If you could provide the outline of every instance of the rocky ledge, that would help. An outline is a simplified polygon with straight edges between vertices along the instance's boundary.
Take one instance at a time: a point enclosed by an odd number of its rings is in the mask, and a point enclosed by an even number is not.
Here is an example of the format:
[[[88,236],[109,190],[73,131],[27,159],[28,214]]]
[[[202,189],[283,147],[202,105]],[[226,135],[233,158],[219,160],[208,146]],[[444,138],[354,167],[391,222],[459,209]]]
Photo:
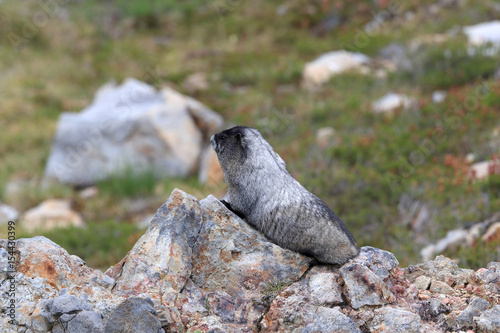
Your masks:
[[[422,332],[464,331],[487,332],[500,332],[500,263],[493,263],[476,271],[459,268],[455,262],[442,256],[423,264],[402,268],[392,253],[371,247],[363,247],[358,257],[340,267],[313,264],[311,259],[275,245],[228,210],[212,195],[200,201],[188,194],[176,189],[158,211],[146,232],[123,259],[105,273],[89,268],[85,262],[42,236],[15,241],[13,273],[7,240],[0,240],[0,300],[2,307],[0,326],[15,332],[143,332]],[[15,324],[12,320],[11,304],[15,304]]]

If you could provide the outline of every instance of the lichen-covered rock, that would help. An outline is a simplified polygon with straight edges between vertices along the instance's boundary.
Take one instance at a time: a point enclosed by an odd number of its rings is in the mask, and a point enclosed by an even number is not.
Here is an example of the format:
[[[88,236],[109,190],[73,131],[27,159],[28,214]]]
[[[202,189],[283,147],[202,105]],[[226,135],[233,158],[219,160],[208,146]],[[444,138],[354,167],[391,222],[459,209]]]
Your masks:
[[[321,315],[325,315],[324,307],[328,307],[338,305],[345,303],[339,281],[339,275],[334,267],[328,266],[316,266],[311,269],[305,278],[285,288],[281,293],[277,292],[268,312],[260,324],[263,332],[288,332],[308,326],[311,330],[318,327]]]
[[[369,327],[370,332],[380,332],[403,333],[419,333],[422,325],[420,317],[416,314],[399,308],[387,307],[375,310],[375,316]]]
[[[474,298],[466,309],[459,314],[456,318],[456,321],[458,325],[458,328],[471,327],[473,323],[473,318],[478,316],[484,311],[489,308],[489,303],[485,300],[481,298]]]
[[[308,324],[302,331],[302,333],[320,333],[325,332],[348,333],[361,333],[361,331],[356,325],[353,320],[348,317],[336,308],[332,308],[318,307],[315,313],[313,318],[313,322]]]
[[[62,314],[76,312],[86,310],[92,310],[92,307],[87,303],[83,301],[77,297],[72,295],[62,295],[46,302],[45,306],[49,313],[53,316],[57,318],[61,316]]]
[[[365,305],[382,305],[393,302],[395,301],[395,297],[386,284],[374,273],[370,269],[363,265],[355,263],[348,263],[341,267],[340,272],[345,283],[348,298],[352,307],[357,309]]]
[[[192,263],[193,247],[202,225],[202,216],[199,202],[192,196],[175,189],[168,200],[160,207],[146,232],[137,242],[124,259],[115,267],[107,272],[117,279],[114,291],[124,295],[128,294],[178,292],[183,288],[192,271]]]
[[[155,315],[154,303],[149,299],[132,297],[127,299],[117,306],[110,316],[105,328],[105,333],[132,333],[136,332],[147,333],[164,333],[159,320]]]
[[[104,333],[104,328],[101,314],[91,311],[82,311],[75,314],[65,314],[60,317],[57,324],[53,327],[52,332],[55,333],[59,332],[64,333]]]
[[[288,284],[299,279],[308,268],[311,259],[289,250],[284,249],[268,241],[262,234],[251,227],[233,214],[218,200],[212,196],[200,201],[203,212],[204,223],[194,249],[192,280],[196,286],[209,293],[220,291],[227,293],[227,305],[221,304],[222,307],[229,305],[234,308],[232,318],[240,318],[245,315],[245,321],[254,322],[260,318],[262,311],[258,306],[262,293],[273,284]]]
[[[425,290],[429,289],[431,284],[432,280],[430,277],[424,275],[417,277],[415,280],[415,285],[416,285],[418,289]]]
[[[454,292],[453,288],[450,287],[447,283],[440,281],[432,281],[429,290],[432,292],[441,294],[452,295]]]
[[[478,332],[492,333],[496,332],[500,332],[500,305],[496,305],[489,310],[482,312],[480,316],[473,318],[474,322],[477,326]]]
[[[16,322],[12,324],[9,310],[0,313],[0,327],[12,332],[105,332],[126,332],[138,329],[145,332],[260,332],[438,332],[471,329],[481,332],[499,332],[500,297],[498,293],[500,264],[492,263],[476,271],[461,269],[450,259],[440,256],[429,262],[401,269],[396,258],[389,252],[371,247],[361,247],[359,256],[342,266],[322,265],[313,266],[311,259],[275,245],[211,196],[201,201],[177,189],[159,209],[147,231],[126,256],[105,274],[86,266],[85,262],[44,237],[16,240],[13,256],[6,240],[0,240],[0,305],[5,310],[10,306],[9,290],[14,286],[16,294],[14,309]],[[15,271],[11,267],[11,257],[15,259]]]
[[[410,272],[409,279],[413,283],[417,277],[423,275],[432,276],[433,280],[441,281],[451,285],[462,287],[467,284],[470,277],[474,272],[473,270],[459,268],[457,264],[449,258],[439,255],[434,260],[426,262],[426,263],[408,267],[406,271]]]
[[[31,238],[26,238],[20,239],[15,242],[15,247],[16,251],[19,255],[16,264],[16,271],[28,277],[33,278],[38,277],[44,279],[45,282],[58,290],[76,284],[82,285],[91,284],[99,285],[110,290],[114,285],[114,280],[101,272],[88,267],[84,261],[78,257],[71,255],[64,249],[50,240],[42,236],[38,236]],[[7,240],[0,240],[0,247],[7,248]]]
[[[367,267],[380,278],[386,280],[389,276],[389,272],[396,267],[400,265],[394,254],[387,251],[368,246],[360,248],[360,254],[355,258],[352,261],[360,264]]]

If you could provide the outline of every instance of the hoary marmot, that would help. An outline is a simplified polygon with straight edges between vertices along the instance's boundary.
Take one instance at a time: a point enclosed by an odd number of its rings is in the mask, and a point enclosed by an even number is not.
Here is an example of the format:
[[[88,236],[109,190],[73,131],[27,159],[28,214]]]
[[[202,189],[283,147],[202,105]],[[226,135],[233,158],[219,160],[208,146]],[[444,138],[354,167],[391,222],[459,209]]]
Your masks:
[[[228,188],[227,193],[222,201],[228,208],[264,234],[271,240],[280,246],[314,258],[320,263],[331,264],[341,264],[358,255],[359,250],[352,235],[341,220],[331,211],[323,201],[308,191],[287,172],[285,163],[262,136],[258,130],[249,127],[237,126],[211,136],[211,144],[219,159]]]

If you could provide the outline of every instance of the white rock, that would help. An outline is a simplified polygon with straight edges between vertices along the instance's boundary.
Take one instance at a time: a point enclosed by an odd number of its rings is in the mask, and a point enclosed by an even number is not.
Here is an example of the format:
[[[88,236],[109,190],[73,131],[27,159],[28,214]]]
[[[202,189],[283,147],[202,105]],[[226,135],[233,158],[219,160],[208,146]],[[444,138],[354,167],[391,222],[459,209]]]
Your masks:
[[[306,63],[303,73],[303,85],[307,88],[313,88],[326,82],[333,76],[347,71],[356,69],[360,70],[371,61],[369,57],[363,54],[350,52],[343,50],[333,51],[322,55],[313,61]]]
[[[399,108],[407,109],[408,108],[415,104],[415,100],[413,98],[400,94],[393,93],[389,93],[372,103],[372,107],[373,111],[377,113],[389,113]]]
[[[489,161],[485,161],[474,163],[470,168],[469,173],[471,178],[477,179],[479,180],[487,178],[492,170],[496,167],[498,170],[500,167],[499,163],[498,165],[493,161],[487,160]]]
[[[198,73],[194,73],[187,76],[182,83],[182,85],[186,92],[190,94],[200,91],[207,90],[209,86],[207,77],[206,73],[200,72]]]
[[[471,153],[470,153],[466,155],[466,161],[467,163],[471,163],[475,161],[476,157],[475,154]]]
[[[456,230],[452,230],[448,232],[446,236],[440,240],[435,244],[431,244],[423,248],[420,253],[424,261],[432,260],[434,256],[441,253],[451,246],[457,246],[461,244],[466,244],[468,233],[465,229],[457,229]]]
[[[15,221],[17,220],[19,216],[19,212],[14,208],[8,205],[0,203],[0,224],[4,224],[8,222],[9,221]]]
[[[485,22],[470,26],[466,26],[462,29],[467,36],[469,41],[469,45],[474,46],[482,46],[491,43],[495,46],[500,47],[500,21],[496,20],[498,21]]]
[[[215,127],[222,124],[222,118],[202,104],[169,88],[156,91],[153,87],[134,79],[128,79],[121,85],[108,84],[99,89],[92,104],[79,113],[64,112],[60,117],[52,151],[47,162],[45,173],[47,178],[74,185],[87,185],[128,168],[135,172],[142,172],[152,170],[159,176],[185,176],[197,169],[199,157],[204,140]]]
[[[447,95],[446,91],[434,91],[432,94],[432,101],[437,104],[437,103],[441,103],[445,100]]]
[[[84,189],[79,192],[79,197],[85,200],[94,197],[98,194],[98,188],[95,186],[91,186]]]
[[[500,222],[495,222],[497,223],[493,223],[488,229],[486,233],[482,236],[482,240],[486,242],[498,239],[498,238],[500,235]]]
[[[198,177],[199,182],[203,184],[218,184],[224,181],[222,169],[218,160],[217,155],[209,144],[202,153],[200,161],[200,165]]]
[[[70,200],[50,199],[43,202],[38,206],[29,210],[22,216],[21,223],[23,229],[29,232],[48,230],[58,227],[67,227],[72,226],[79,227],[83,227],[84,223],[80,215],[71,209]]]
[[[325,127],[318,129],[316,133],[316,141],[319,146],[324,149],[325,148],[334,143],[335,133],[335,132],[334,128],[330,127]]]

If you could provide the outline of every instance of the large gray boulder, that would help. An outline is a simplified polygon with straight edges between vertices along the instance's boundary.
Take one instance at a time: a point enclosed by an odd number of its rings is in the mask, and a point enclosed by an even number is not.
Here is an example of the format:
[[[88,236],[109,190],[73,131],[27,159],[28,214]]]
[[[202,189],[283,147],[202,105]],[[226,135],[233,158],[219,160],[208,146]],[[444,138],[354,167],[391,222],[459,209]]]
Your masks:
[[[93,103],[79,113],[67,112],[61,113],[51,152],[46,165],[45,176],[63,183],[78,185],[88,185],[105,178],[109,175],[130,170],[137,173],[154,171],[160,176],[185,176],[197,170],[199,157],[209,138],[223,123],[221,116],[195,100],[168,88],[158,91],[153,87],[134,79],[127,79],[122,85],[108,84],[102,87],[96,94]]]

